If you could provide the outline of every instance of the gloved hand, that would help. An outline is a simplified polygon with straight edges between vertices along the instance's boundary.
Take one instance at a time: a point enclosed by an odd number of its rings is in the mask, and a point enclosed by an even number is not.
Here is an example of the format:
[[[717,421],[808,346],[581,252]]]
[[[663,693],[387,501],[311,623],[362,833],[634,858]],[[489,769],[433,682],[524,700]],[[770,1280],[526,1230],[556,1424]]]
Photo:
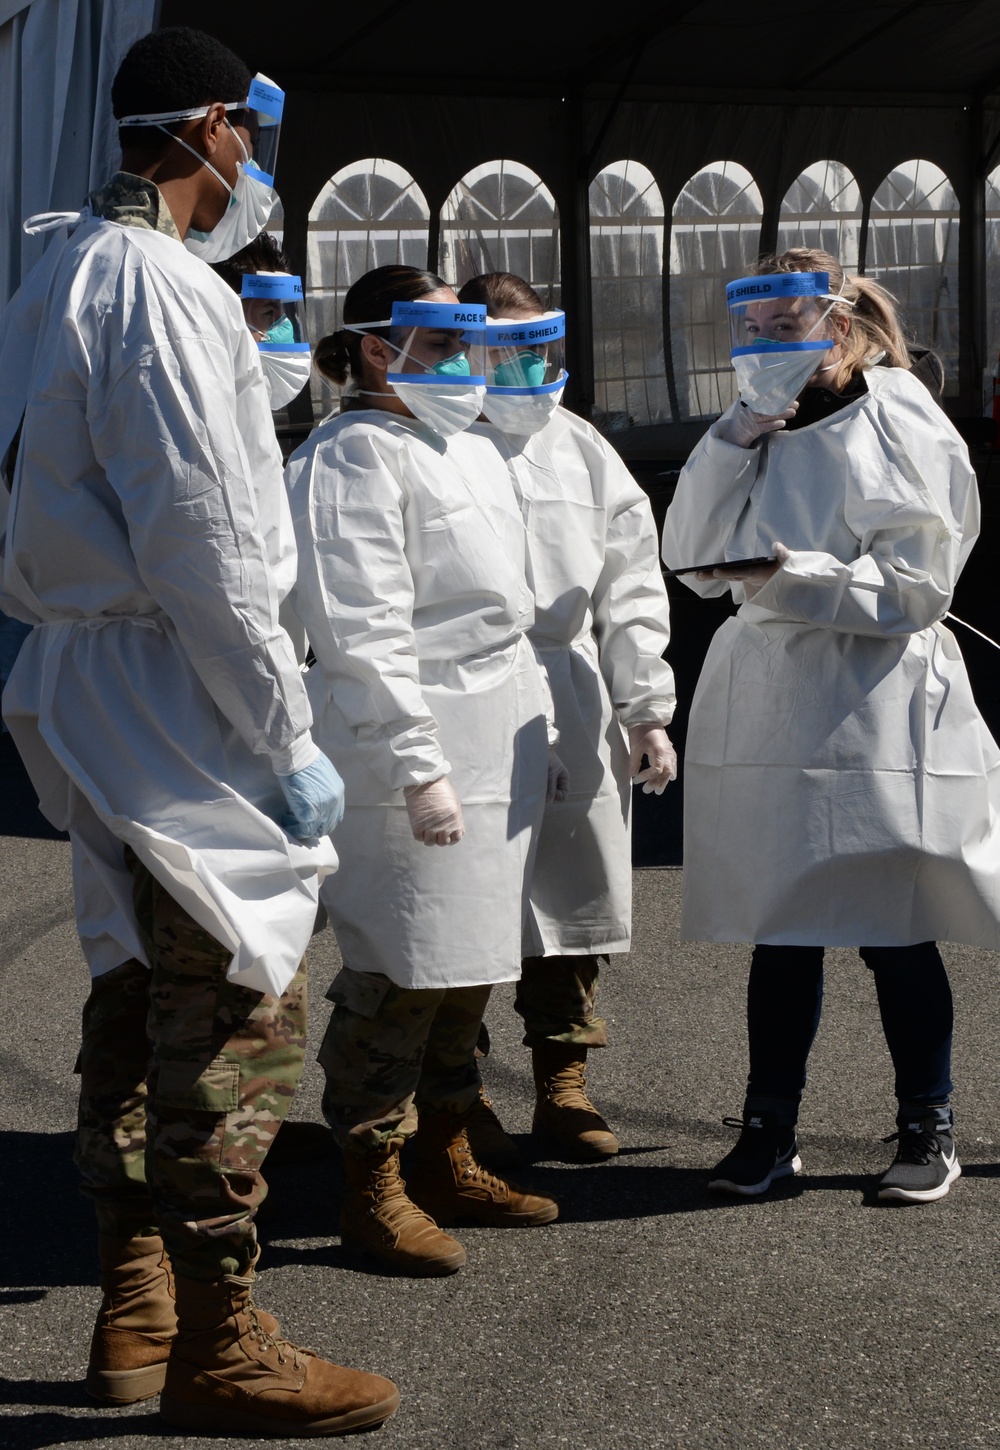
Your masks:
[[[797,400],[779,415],[762,415],[755,412],[746,404],[741,401],[727,420],[719,425],[718,437],[745,449],[753,448],[765,434],[784,429],[787,422],[794,418],[799,406]]]
[[[563,801],[567,798],[570,782],[569,773],[567,768],[554,749],[550,746],[548,754],[546,804]]]
[[[289,775],[277,777],[284,793],[290,813],[282,818],[281,824],[289,834],[300,839],[314,838],[332,832],[342,819],[344,810],[344,784],[339,774],[326,756],[320,753],[310,765]]]
[[[782,543],[775,541],[772,551],[776,562],[742,570],[729,568],[697,572],[696,577],[703,580],[717,579],[740,582],[743,586],[746,599],[751,600],[777,571],[790,556],[790,552]]]
[[[630,756],[630,775],[635,783],[643,782],[643,794],[654,793],[661,796],[668,783],[677,778],[677,755],[664,727],[656,722],[641,722],[628,726]],[[649,764],[645,770],[640,769],[644,754]]]
[[[414,838],[430,846],[436,845],[447,846],[458,842],[464,834],[464,823],[460,801],[448,777],[444,776],[431,782],[405,787],[404,797]]]

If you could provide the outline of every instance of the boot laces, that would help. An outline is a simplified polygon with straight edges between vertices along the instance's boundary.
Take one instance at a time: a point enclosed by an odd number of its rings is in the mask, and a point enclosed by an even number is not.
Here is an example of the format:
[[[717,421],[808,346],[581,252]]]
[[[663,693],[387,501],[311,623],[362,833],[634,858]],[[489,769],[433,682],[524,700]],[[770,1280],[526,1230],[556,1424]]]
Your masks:
[[[416,1218],[431,1220],[407,1195],[404,1183],[398,1171],[398,1165],[390,1160],[377,1165],[373,1169],[372,1203],[368,1210],[370,1215],[377,1216],[394,1232],[398,1231],[399,1221]]]
[[[457,1145],[457,1153],[459,1165],[462,1170],[461,1177],[463,1181],[478,1184],[491,1191],[507,1192],[509,1185],[488,1170],[475,1159],[466,1131],[463,1129],[461,1138]]]
[[[547,1077],[545,1084],[546,1094],[550,1101],[564,1107],[576,1108],[591,1114],[597,1114],[597,1109],[588,1097],[586,1090],[586,1070],[584,1062],[574,1060],[563,1065]]]
[[[277,1336],[265,1329],[260,1320],[258,1309],[253,1298],[252,1290],[248,1288],[243,1307],[249,1319],[248,1333],[261,1350],[274,1349],[279,1365],[286,1365],[290,1353],[293,1371],[299,1372],[303,1367],[299,1356],[314,1357],[315,1351],[294,1344],[281,1336]]]

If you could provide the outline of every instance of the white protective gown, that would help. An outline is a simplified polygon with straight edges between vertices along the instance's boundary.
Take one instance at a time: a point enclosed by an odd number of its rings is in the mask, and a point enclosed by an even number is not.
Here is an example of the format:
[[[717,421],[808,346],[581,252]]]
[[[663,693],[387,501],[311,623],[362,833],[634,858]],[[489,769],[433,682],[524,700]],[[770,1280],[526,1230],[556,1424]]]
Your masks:
[[[669,641],[669,610],[660,568],[655,525],[648,499],[611,446],[585,421],[560,407],[545,428],[531,437],[500,434],[512,463],[527,533],[536,621],[530,635],[549,678],[559,739],[558,750],[570,773],[568,800],[547,805],[534,866],[523,946],[525,956],[628,951],[631,927],[631,873],[629,752],[624,727],[642,722],[670,723],[675,703],[672,669],[661,657]]]
[[[978,491],[965,444],[919,382],[900,369],[876,368],[866,374],[869,391],[821,422],[776,435],[750,451],[721,440],[714,428],[702,439],[682,473],[665,525],[663,555],[669,567],[768,554],[777,540],[793,551],[790,559],[714,636],[692,705],[685,761],[685,870],[682,933],[686,939],[839,946],[902,945],[941,939],[1000,949],[1000,754],[975,707],[960,650],[942,620],[978,529]],[[742,585],[686,579],[698,593],[744,596]]]
[[[276,824],[286,807],[273,767],[297,769],[314,755],[304,685],[276,611],[294,573],[294,547],[262,372],[236,295],[171,235],[108,221],[86,220],[14,298],[0,334],[4,421],[21,387],[27,404],[6,521],[3,567],[3,606],[39,626],[26,641],[4,696],[4,713],[49,819],[73,837],[75,890],[83,948],[95,976],[132,956],[146,960],[133,915],[121,844],[128,844],[194,919],[233,952],[230,978],[258,991],[281,992],[296,970],[314,924],[319,879],[337,864],[331,842],[295,842]],[[23,382],[11,379],[11,360],[21,360]]]
[[[294,601],[318,660],[307,678],[319,742],[345,778],[346,812],[337,834],[342,867],[321,889],[348,968],[387,975],[398,986],[417,989],[464,986],[513,980],[519,976],[526,876],[544,806],[550,706],[542,672],[523,634],[532,624],[532,601],[525,575],[525,534],[507,466],[490,439],[466,432],[444,441],[423,425],[383,410],[345,412],[321,425],[291,457],[286,471],[300,559]],[[402,788],[449,773],[464,810],[465,836],[447,848],[426,846],[412,837]]]

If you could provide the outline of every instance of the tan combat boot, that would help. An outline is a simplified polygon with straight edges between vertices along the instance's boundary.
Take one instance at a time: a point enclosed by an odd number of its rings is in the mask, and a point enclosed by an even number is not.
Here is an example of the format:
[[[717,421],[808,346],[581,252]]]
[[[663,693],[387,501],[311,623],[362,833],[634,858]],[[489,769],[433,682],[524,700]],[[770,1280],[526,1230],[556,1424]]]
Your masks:
[[[463,1118],[448,1112],[425,1110],[421,1113],[416,1142],[416,1163],[410,1181],[410,1194],[437,1222],[448,1225],[462,1221],[497,1227],[543,1225],[558,1218],[558,1205],[549,1198],[527,1194],[482,1167],[473,1156]]]
[[[446,1233],[407,1196],[405,1184],[400,1175],[399,1150],[402,1139],[393,1139],[380,1148],[362,1152],[348,1148],[344,1155],[346,1186],[340,1221],[340,1234],[344,1244],[363,1250],[397,1273],[420,1277],[441,1276],[454,1273],[466,1263],[466,1251],[459,1242]]]
[[[104,1295],[93,1334],[85,1388],[91,1397],[107,1404],[125,1405],[157,1395],[162,1387],[172,1341],[177,1331],[172,1272],[160,1236],[126,1238],[100,1233],[98,1241],[100,1264],[100,1283]]]
[[[533,1121],[533,1133],[556,1143],[562,1157],[572,1161],[597,1161],[616,1155],[620,1149],[618,1141],[606,1122],[588,1098],[585,1087],[586,1047],[553,1041],[548,1041],[531,1049],[536,1090],[536,1104]]]
[[[519,1146],[505,1131],[482,1084],[480,1084],[478,1097],[472,1105],[461,1117],[467,1131],[470,1145],[477,1161],[491,1167],[502,1168],[513,1166],[523,1161]]]
[[[344,1434],[380,1424],[398,1409],[399,1392],[387,1378],[338,1366],[284,1340],[274,1317],[256,1308],[252,1298],[253,1270],[246,1277],[228,1276],[212,1283],[177,1277],[178,1333],[170,1356],[159,1413],[172,1426],[197,1433],[289,1439]]]

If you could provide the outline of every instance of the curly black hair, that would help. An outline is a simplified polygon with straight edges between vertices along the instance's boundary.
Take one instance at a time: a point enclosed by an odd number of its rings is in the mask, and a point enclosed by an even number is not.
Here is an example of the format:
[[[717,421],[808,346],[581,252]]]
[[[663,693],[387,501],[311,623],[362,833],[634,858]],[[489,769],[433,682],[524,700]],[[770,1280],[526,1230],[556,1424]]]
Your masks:
[[[246,99],[252,77],[246,64],[218,39],[191,27],[169,27],[154,31],[137,41],[126,54],[112,85],[112,107],[115,118],[190,109],[216,102],[241,102]],[[150,127],[127,127],[120,134],[124,146],[159,150],[168,141],[162,132]]]

